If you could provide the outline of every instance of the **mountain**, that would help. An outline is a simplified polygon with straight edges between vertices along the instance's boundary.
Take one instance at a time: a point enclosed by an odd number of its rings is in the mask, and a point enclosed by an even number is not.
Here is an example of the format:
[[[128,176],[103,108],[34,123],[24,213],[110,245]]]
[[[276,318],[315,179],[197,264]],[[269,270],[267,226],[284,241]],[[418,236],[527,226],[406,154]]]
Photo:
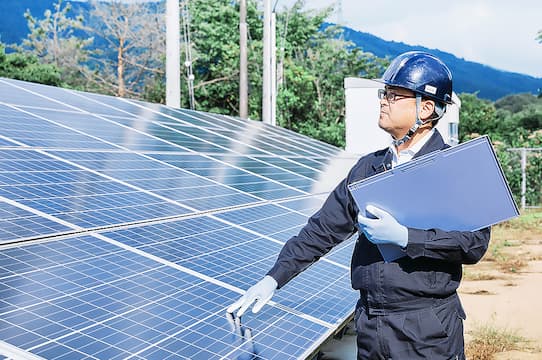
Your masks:
[[[31,11],[32,16],[38,18],[42,18],[44,13],[47,9],[53,9],[53,4],[57,1],[51,0],[0,0],[0,14],[2,14],[2,20],[0,23],[0,41],[5,44],[19,43],[27,35],[28,31],[27,21],[24,17],[24,14],[27,9]],[[79,9],[80,3],[71,2],[74,14]]]
[[[435,55],[447,64],[453,74],[454,92],[459,93],[471,93],[478,92],[478,97],[494,101],[507,95],[519,93],[529,93],[538,94],[542,89],[542,79],[527,75],[499,70],[489,66],[459,58],[452,54],[435,49],[430,49],[420,46],[409,45],[401,42],[387,41],[370,34],[344,27],[344,39],[352,42],[366,52],[370,52],[379,57],[387,57],[392,58],[406,51],[417,50],[426,51]]]
[[[457,57],[452,54],[435,49],[429,49],[424,47],[409,45],[401,42],[387,41],[370,34],[344,27],[344,38],[351,41],[358,47],[379,57],[387,57],[392,58],[403,52],[413,50],[421,50],[429,52],[441,58],[450,68],[454,77],[454,89],[456,93],[466,92],[471,93],[478,92],[479,97],[494,101],[508,95],[520,93],[529,93],[538,94],[542,86],[542,78],[538,78],[527,75],[499,70],[482,64],[469,61]],[[0,12],[3,16],[0,25],[0,40],[5,44],[20,43],[26,36],[28,32],[27,24],[23,14],[28,8],[34,17],[42,18],[45,10],[52,9],[52,5],[57,0],[0,0]],[[72,1],[72,14],[86,13],[89,5],[83,1]]]

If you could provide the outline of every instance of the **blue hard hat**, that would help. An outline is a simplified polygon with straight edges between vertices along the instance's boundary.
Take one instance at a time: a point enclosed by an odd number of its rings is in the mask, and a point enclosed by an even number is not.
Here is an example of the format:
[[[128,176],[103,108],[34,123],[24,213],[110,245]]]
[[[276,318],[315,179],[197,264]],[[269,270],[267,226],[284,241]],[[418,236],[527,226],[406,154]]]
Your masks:
[[[438,58],[428,53],[419,51],[410,51],[397,56],[391,63],[379,81],[383,82],[387,85],[405,88],[437,101],[449,104],[452,104],[452,76],[450,71],[446,65]]]

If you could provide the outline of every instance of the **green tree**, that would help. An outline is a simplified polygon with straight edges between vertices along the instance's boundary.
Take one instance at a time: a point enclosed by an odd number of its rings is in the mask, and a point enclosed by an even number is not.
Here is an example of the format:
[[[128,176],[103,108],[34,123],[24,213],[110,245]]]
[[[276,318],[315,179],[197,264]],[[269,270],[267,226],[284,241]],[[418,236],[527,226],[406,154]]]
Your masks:
[[[16,49],[25,54],[37,57],[40,63],[52,65],[61,70],[61,78],[64,83],[80,87],[84,85],[86,81],[84,75],[86,71],[84,65],[91,53],[89,47],[93,42],[93,38],[84,35],[87,28],[84,24],[83,16],[71,16],[71,4],[60,0],[53,4],[53,10],[46,10],[42,19],[35,18],[27,9],[24,15],[27,20],[29,31],[27,38]]]
[[[500,135],[495,132],[497,125],[496,109],[493,103],[488,100],[478,98],[477,94],[461,93],[459,97],[461,101],[460,117],[459,122],[459,140],[462,142],[480,135],[489,134],[492,138],[496,137],[500,139]]]
[[[513,113],[518,112],[523,110],[527,107],[531,105],[535,105],[539,104],[542,105],[542,101],[531,93],[522,93],[518,94],[512,94],[499,99],[495,103],[495,109],[507,110]]]
[[[62,82],[60,70],[55,66],[51,64],[41,64],[35,56],[16,52],[8,54],[5,53],[5,45],[0,43],[0,77],[3,77],[44,84],[47,85],[60,86]]]
[[[191,46],[195,79],[194,86],[196,109],[224,114],[237,115],[239,107],[239,8],[238,3],[227,0],[195,0],[190,2],[191,26],[191,44],[183,44],[182,46]],[[261,14],[257,9],[257,2],[248,0],[247,5],[247,22],[249,34],[248,45],[249,110],[249,117],[256,119],[260,118],[261,101],[262,41],[263,32]],[[183,106],[188,108],[188,97],[182,96]],[[183,82],[183,93],[187,94],[186,82]]]
[[[528,131],[534,131],[542,129],[542,107],[537,107],[533,106],[524,110],[518,114],[519,118],[518,122],[521,127]]]
[[[320,23],[308,39],[304,40],[305,46],[292,48],[292,55],[285,60],[284,84],[279,88],[278,99],[278,123],[284,127],[343,148],[345,144],[345,130],[344,78],[362,76],[372,78],[378,77],[386,62],[351,46],[351,44],[340,40],[339,29],[334,27],[329,27],[323,31],[317,31],[321,24],[321,19],[315,18]]]
[[[331,28],[321,31],[329,10],[315,13],[303,10],[303,1],[297,1],[293,7],[277,14],[277,120],[279,125],[338,146],[344,146],[344,77],[351,76],[377,77],[385,65],[384,61],[364,52],[341,40],[337,28]],[[228,1],[195,0],[190,4],[194,61],[196,109],[233,115],[237,115],[239,86],[239,21],[238,4]],[[260,119],[262,96],[262,16],[254,1],[247,1],[247,18],[249,33],[249,116],[254,119]]]
[[[512,147],[517,147],[524,146],[530,133],[523,125],[534,121],[527,118],[530,114],[534,114],[534,120],[537,115],[532,111],[530,106],[525,110],[517,112],[506,110],[506,107],[496,109],[495,104],[487,100],[478,98],[476,94],[460,94],[461,104],[459,130],[459,137],[461,142],[475,137],[481,135],[488,134],[493,141],[502,142]],[[512,106],[513,111],[522,107]]]
[[[479,99],[476,94],[460,94],[461,104],[459,129],[460,133],[460,140],[464,141],[485,134],[489,135],[493,143],[496,153],[517,203],[519,203],[521,195],[521,168],[520,153],[516,151],[510,151],[511,148],[538,148],[542,146],[542,107],[539,103],[539,99],[529,94],[519,94],[508,96],[493,103],[486,100]],[[529,155],[526,171],[527,179],[527,191],[526,196],[527,204],[541,204],[542,198],[542,154],[536,152]]]

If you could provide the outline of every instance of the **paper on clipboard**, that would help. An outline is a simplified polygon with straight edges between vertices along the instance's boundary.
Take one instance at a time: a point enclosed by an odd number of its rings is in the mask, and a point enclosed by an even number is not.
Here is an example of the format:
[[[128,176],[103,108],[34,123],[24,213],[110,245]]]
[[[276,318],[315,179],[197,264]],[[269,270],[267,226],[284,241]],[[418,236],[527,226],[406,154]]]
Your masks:
[[[351,184],[348,187],[360,211],[364,211],[367,205],[371,204],[392,214],[399,223],[408,227],[422,229],[438,228],[442,230],[474,231],[518,216],[519,212],[488,137],[483,136],[444,150],[432,152],[389,170]],[[405,255],[401,248],[391,245],[378,246],[385,261],[391,261]]]

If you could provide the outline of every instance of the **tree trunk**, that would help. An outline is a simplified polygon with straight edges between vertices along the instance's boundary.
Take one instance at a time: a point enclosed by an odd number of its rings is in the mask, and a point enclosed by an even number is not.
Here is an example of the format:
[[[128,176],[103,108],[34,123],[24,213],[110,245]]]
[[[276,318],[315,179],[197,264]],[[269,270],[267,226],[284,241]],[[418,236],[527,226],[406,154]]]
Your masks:
[[[124,97],[125,95],[124,73],[124,65],[123,54],[124,50],[123,43],[124,43],[123,39],[120,39],[120,41],[118,49],[117,68],[118,88],[118,94],[116,94],[120,97]]]

